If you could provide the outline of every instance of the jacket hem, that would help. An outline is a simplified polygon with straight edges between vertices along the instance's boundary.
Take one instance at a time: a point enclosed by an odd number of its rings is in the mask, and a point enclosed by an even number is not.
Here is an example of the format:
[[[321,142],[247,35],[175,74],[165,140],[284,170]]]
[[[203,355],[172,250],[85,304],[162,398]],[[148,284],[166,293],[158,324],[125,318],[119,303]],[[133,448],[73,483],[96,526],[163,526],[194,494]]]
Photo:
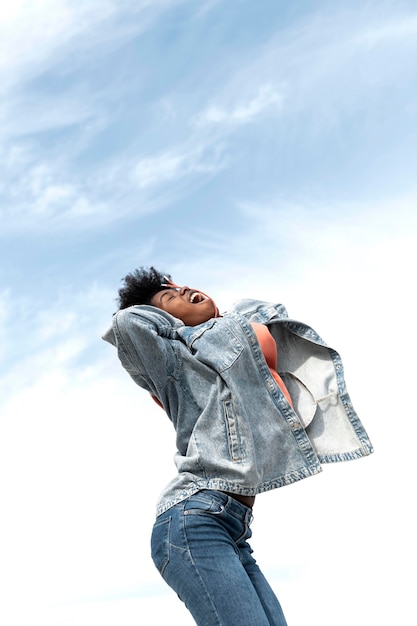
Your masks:
[[[320,463],[324,464],[329,463],[342,462],[359,459],[369,455],[373,453],[373,449],[372,446],[364,445],[364,447],[356,450],[342,453],[326,454],[317,454]]]
[[[255,487],[243,487],[235,483],[219,478],[213,478],[204,480],[198,479],[187,488],[177,490],[173,488],[172,495],[163,497],[159,502],[157,506],[156,513],[157,517],[172,507],[201,490],[206,489],[225,491],[239,495],[250,496],[255,496],[265,492],[292,484],[306,478],[319,474],[322,470],[321,465],[315,465],[312,467],[306,468],[292,472],[286,475],[259,484]]]

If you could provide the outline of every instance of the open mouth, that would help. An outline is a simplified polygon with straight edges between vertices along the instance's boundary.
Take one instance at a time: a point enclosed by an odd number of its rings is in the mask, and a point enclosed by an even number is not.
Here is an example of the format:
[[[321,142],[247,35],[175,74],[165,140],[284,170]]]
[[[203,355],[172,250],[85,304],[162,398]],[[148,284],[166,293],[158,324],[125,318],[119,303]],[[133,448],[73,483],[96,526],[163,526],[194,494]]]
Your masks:
[[[189,298],[189,302],[193,304],[197,304],[202,302],[206,300],[208,298],[205,295],[197,291],[193,291],[195,292],[192,292]]]

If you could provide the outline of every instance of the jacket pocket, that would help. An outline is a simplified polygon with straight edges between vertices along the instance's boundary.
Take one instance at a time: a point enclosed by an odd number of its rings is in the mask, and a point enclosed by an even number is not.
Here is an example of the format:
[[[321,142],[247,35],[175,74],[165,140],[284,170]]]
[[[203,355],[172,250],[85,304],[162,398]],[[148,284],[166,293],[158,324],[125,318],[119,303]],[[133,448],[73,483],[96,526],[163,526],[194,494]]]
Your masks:
[[[169,562],[170,556],[170,536],[171,516],[155,522],[151,537],[151,555],[154,563],[161,575],[162,575]]]
[[[191,328],[192,332],[188,332],[189,328],[179,329],[178,333],[186,343],[190,351],[197,359],[213,368],[217,372],[222,372],[231,367],[241,354],[244,348],[241,341],[231,327],[231,321],[221,318],[220,322],[215,320],[211,320],[212,324],[201,325],[202,327],[195,330],[196,326]]]
[[[235,414],[231,400],[225,400],[223,403],[223,412],[226,428],[229,451],[231,460],[235,462],[241,462],[244,457],[243,444],[242,440],[237,416]]]

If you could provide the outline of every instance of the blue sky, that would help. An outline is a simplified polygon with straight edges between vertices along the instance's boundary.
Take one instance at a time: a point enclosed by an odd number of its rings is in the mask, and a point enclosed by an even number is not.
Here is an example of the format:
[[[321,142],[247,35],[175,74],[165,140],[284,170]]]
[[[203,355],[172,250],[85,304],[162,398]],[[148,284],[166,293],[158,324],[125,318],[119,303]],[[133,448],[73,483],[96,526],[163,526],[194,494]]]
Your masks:
[[[302,624],[319,614],[321,626],[394,622],[411,625],[410,588],[401,573],[410,554],[415,517],[409,502],[414,414],[410,398],[413,385],[414,268],[416,264],[417,135],[417,8],[412,1],[352,2],[255,0],[87,0],[81,4],[60,0],[18,0],[0,8],[0,214],[1,218],[0,313],[0,496],[8,515],[2,515],[0,575],[6,596],[5,626],[58,626],[164,624],[167,610],[172,624],[192,624],[186,612],[155,572],[147,549],[157,495],[173,473],[174,436],[169,422],[120,368],[115,352],[99,338],[109,324],[121,278],[136,266],[153,264],[172,274],[175,280],[208,291],[223,309],[242,296],[285,303],[291,316],[309,323],[344,356],[349,391],[377,450],[373,458],[326,469],[321,476],[258,498],[253,545],[285,608],[290,624]]]

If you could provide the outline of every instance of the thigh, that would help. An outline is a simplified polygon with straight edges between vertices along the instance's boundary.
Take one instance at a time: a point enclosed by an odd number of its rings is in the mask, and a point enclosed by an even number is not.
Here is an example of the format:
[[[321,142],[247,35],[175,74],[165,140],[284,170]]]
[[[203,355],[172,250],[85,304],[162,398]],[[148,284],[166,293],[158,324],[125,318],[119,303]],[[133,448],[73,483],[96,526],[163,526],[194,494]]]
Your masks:
[[[240,555],[242,564],[254,588],[261,603],[268,620],[269,626],[288,626],[285,617],[278,599],[259,567],[252,554],[252,550],[247,541],[242,541],[239,545]]]
[[[191,498],[184,505],[174,507],[158,519],[154,527],[152,538],[152,553],[154,561],[166,582],[173,588],[190,611],[199,626],[267,626],[271,625],[250,577],[243,566],[236,544],[228,531],[227,514],[220,505],[207,500]]]

